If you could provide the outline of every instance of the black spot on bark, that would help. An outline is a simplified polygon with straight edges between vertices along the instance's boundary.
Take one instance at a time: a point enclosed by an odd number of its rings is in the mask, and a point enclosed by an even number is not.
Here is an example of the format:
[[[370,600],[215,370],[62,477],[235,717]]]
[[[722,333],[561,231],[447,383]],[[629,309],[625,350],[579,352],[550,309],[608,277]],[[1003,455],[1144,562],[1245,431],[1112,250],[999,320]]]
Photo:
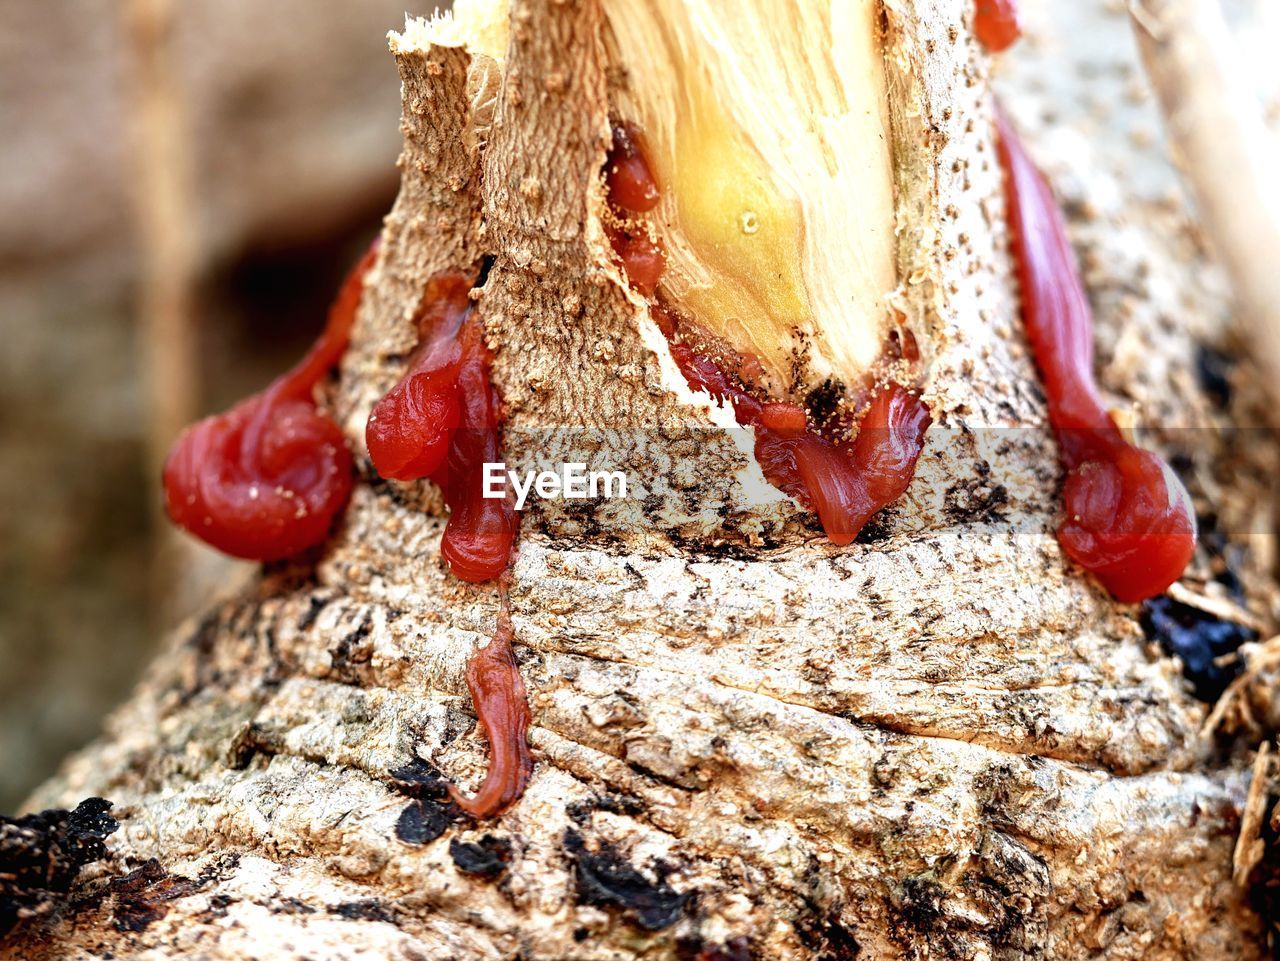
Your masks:
[[[643,810],[643,806],[637,799],[623,795],[605,794],[570,803],[566,808],[566,813],[575,824],[582,826],[587,824],[592,814],[598,811],[633,816],[640,814]]]
[[[797,915],[794,923],[797,935],[804,946],[811,952],[812,961],[854,961],[861,956],[861,948],[851,930],[842,922],[838,905],[823,905],[810,898],[805,898],[804,907]]]
[[[196,892],[208,879],[195,880],[167,873],[158,860],[150,859],[128,874],[113,880],[107,890],[112,902],[112,924],[118,931],[140,932],[167,914],[172,901],[187,897]]]
[[[85,865],[106,857],[107,851],[103,840],[118,829],[118,822],[107,813],[112,807],[111,802],[96,797],[83,800],[74,810],[52,809],[18,818],[0,817],[0,936],[21,920],[49,913],[64,903],[73,883]]]
[[[954,485],[947,492],[945,508],[948,519],[957,524],[998,523],[1005,518],[1004,509],[1008,503],[1008,490],[1002,485],[989,486],[983,478]]]
[[[449,799],[448,781],[435,765],[425,759],[415,756],[406,764],[389,772],[388,776],[393,790],[412,798],[444,801]]]
[[[892,533],[892,525],[881,519],[883,514],[877,513],[870,518],[855,538],[855,543],[866,545],[882,542],[888,539]]]
[[[388,500],[398,506],[418,509],[405,486],[392,483],[381,476],[373,466],[368,456],[356,458],[356,470],[362,483],[368,486],[376,496]]]
[[[806,394],[805,405],[815,424],[821,427],[840,412],[846,392],[844,384],[829,378]]]
[[[286,897],[275,900],[271,904],[270,909],[272,914],[301,915],[307,915],[316,913],[316,908],[294,897]]]
[[[372,631],[372,614],[366,613],[359,624],[341,639],[337,645],[330,652],[332,670],[335,676],[346,683],[359,683],[359,668],[368,663],[373,652],[363,643]]]
[[[376,921],[391,923],[395,923],[395,915],[392,909],[384,903],[376,899],[364,899],[327,906],[330,913],[349,920]]]
[[[487,282],[490,273],[496,261],[495,255],[489,254],[485,254],[481,259],[479,270],[474,286],[475,289],[483,288]]]
[[[655,931],[665,929],[679,920],[691,900],[691,894],[677,892],[665,881],[672,869],[659,861],[652,866],[658,880],[652,882],[630,864],[608,843],[601,842],[598,852],[588,851],[581,835],[570,829],[565,832],[564,845],[572,866],[578,903],[620,911],[627,920],[644,930]]]
[[[670,531],[668,535],[672,543],[692,558],[711,561],[721,560],[738,561],[759,560],[761,548],[738,543],[728,540],[708,541],[700,536],[696,537],[688,537],[678,529]],[[722,531],[729,533],[727,525]]]
[[[409,803],[401,813],[396,826],[396,837],[404,843],[418,845],[429,843],[442,835],[457,817],[446,807],[430,800],[414,800]]]
[[[900,926],[906,931],[914,932],[913,937],[919,935],[935,936],[944,927],[942,909],[945,893],[936,881],[918,878],[905,878],[894,900],[894,907],[900,920]]]
[[[215,646],[224,622],[224,609],[216,608],[202,618],[186,643],[200,655],[206,657],[211,654]]]
[[[1198,382],[1203,391],[1221,408],[1228,408],[1232,395],[1232,387],[1230,381],[1230,372],[1235,363],[1235,358],[1220,349],[1201,343],[1196,346],[1195,367]]]
[[[275,753],[263,740],[261,730],[254,724],[248,723],[236,733],[227,747],[225,758],[227,766],[233,770],[244,770],[258,753],[270,755]]]
[[[464,873],[491,880],[495,879],[505,872],[511,859],[512,849],[510,840],[486,834],[475,843],[463,842],[455,838],[450,843],[450,854],[456,867]]]
[[[452,801],[448,792],[448,782],[432,763],[416,756],[407,763],[388,773],[391,789],[414,800],[402,811],[396,826],[396,835],[402,842],[410,844],[425,844],[441,836],[450,825],[462,817],[461,811]]]
[[[201,916],[206,922],[226,917],[228,913],[228,908],[239,900],[231,896],[222,894],[209,897],[207,910]]]
[[[298,630],[304,632],[309,630],[315,623],[319,615],[330,602],[331,598],[314,594],[309,597],[309,606],[298,621]]]
[[[1224,586],[1236,601],[1243,604],[1245,600],[1243,585],[1237,573],[1237,567],[1242,559],[1242,549],[1237,545],[1232,544],[1222,530],[1217,513],[1210,512],[1197,516],[1198,540],[1209,556],[1209,565],[1215,580]]]
[[[257,637],[262,605],[261,598],[240,598],[222,605],[205,616],[186,642],[186,646],[194,653],[194,674],[189,683],[175,685],[178,706],[188,705],[203,691],[221,686],[226,679],[215,650],[228,638],[244,636]]]
[[[1184,675],[1191,683],[1195,696],[1205,702],[1214,702],[1242,669],[1239,659],[1219,660],[1233,653],[1244,643],[1256,639],[1256,632],[1242,625],[1222,620],[1213,615],[1173,600],[1165,595],[1145,602],[1139,619],[1147,636],[1156,641],[1167,655],[1180,657]]]

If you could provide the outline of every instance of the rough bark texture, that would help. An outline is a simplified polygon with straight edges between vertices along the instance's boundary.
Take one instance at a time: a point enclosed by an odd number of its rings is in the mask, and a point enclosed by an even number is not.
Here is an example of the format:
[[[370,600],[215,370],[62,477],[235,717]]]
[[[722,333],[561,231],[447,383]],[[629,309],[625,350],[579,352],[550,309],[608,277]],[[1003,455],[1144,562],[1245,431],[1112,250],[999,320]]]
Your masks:
[[[609,2],[517,0],[506,61],[398,44],[405,99],[403,184],[332,404],[359,451],[368,407],[402,370],[424,281],[437,270],[493,262],[478,300],[509,409],[508,462],[556,459],[576,444],[597,464],[625,463],[644,488],[627,502],[526,512],[511,593],[518,656],[531,694],[536,771],[525,799],[495,823],[469,824],[441,799],[440,776],[474,787],[486,765],[462,679],[466,657],[493,630],[496,593],[450,579],[438,558],[440,503],[431,485],[380,482],[366,464],[343,528],[314,561],[269,568],[255,585],[180,634],[99,743],[71,761],[35,802],[66,807],[90,793],[111,799],[122,829],[108,841],[116,874],[154,857],[160,866],[128,883],[86,882],[83,899],[15,934],[12,957],[411,958],[1248,959],[1262,957],[1261,924],[1230,872],[1249,775],[1246,745],[1201,738],[1206,709],[1141,630],[1136,609],[1115,604],[1062,558],[1052,534],[1059,472],[1039,390],[1018,325],[988,104],[988,59],[971,43],[963,0],[886,0],[884,40],[898,180],[899,306],[921,339],[935,424],[913,488],[848,550],[832,549],[789,501],[735,509],[750,462],[731,441],[702,429],[644,312],[608,258],[598,219],[611,84],[626,83],[600,40]],[[1142,99],[1121,13],[1032,8],[1032,35],[1005,75],[1006,104],[1064,198],[1098,315],[1101,377],[1120,407],[1137,402],[1143,423],[1207,429],[1250,420],[1247,368],[1229,412],[1204,395],[1194,378],[1196,343],[1224,337],[1226,302],[1159,150],[1129,135],[1156,120]],[[1151,437],[1181,464],[1199,508],[1230,537],[1269,511],[1270,451],[1228,431],[1162,429]],[[1251,541],[1235,559],[1257,614],[1272,613],[1267,552]],[[1202,556],[1183,587],[1214,599]],[[1093,42],[1051,50],[1048,38],[1071,35]]]

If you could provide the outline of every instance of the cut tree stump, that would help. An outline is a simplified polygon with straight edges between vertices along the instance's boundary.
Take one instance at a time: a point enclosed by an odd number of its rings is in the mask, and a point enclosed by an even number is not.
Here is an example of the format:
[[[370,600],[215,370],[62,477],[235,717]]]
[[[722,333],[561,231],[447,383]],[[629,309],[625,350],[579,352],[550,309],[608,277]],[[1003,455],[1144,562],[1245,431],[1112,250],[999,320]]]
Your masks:
[[[19,925],[6,943],[10,958],[544,959],[1261,959],[1266,924],[1231,868],[1258,738],[1203,736],[1208,709],[1139,620],[1063,557],[1053,536],[1061,472],[1020,323],[990,111],[993,62],[972,38],[968,0],[839,0],[720,8],[706,0],[513,0],[510,14],[459,0],[455,23],[414,22],[392,40],[404,90],[402,182],[345,362],[325,398],[350,439],[361,476],[344,522],[316,557],[267,567],[255,584],[180,632],[100,740],[70,760],[31,804],[69,809],[87,795],[109,798],[121,827],[62,909]],[[641,298],[628,289],[603,233],[603,166],[613,113],[645,112],[659,148],[684,115],[662,121],[653,65],[635,39],[647,15],[693,80],[710,78],[736,136],[774,138],[755,158],[790,189],[777,209],[826,243],[796,254],[810,304],[807,352],[793,350],[794,325],[720,328],[725,339],[778,337],[777,387],[795,397],[835,380],[863,355],[825,284],[847,283],[852,303],[886,275],[890,286],[847,323],[876,337],[887,304],[918,340],[933,423],[913,486],[848,548],[831,547],[813,518],[784,497],[752,497],[752,463],[716,413],[686,390]],[[1197,503],[1203,544],[1179,596],[1233,615],[1222,567],[1241,581],[1254,620],[1268,626],[1276,595],[1265,543],[1242,535],[1269,528],[1276,450],[1236,427],[1266,423],[1248,357],[1224,381],[1197,377],[1206,350],[1231,353],[1228,300],[1166,158],[1122,10],[1063,3],[1031,6],[1027,37],[1000,67],[1002,101],[1062,198],[1098,319],[1099,381],[1179,470]],[[475,824],[447,803],[446,781],[474,789],[487,764],[462,675],[467,658],[494,630],[497,592],[451,578],[438,555],[443,505],[432,485],[378,480],[362,447],[367,413],[403,370],[425,284],[438,270],[489,267],[476,304],[495,354],[493,376],[507,404],[506,457],[513,468],[583,456],[600,469],[625,468],[639,492],[623,501],[540,502],[524,512],[510,595],[518,658],[531,699],[535,773],[525,797],[500,819]],[[816,89],[841,151],[802,177],[817,127],[774,115],[764,134],[750,122],[749,92],[802,100]],[[823,191],[843,182],[882,191],[864,203],[826,198],[866,221],[822,222]],[[727,257],[712,265],[780,317],[782,296]],[[668,190],[697,191],[675,142],[655,162]],[[684,260],[671,238],[676,279],[695,290],[697,256]],[[700,201],[671,215],[693,236]],[[780,65],[761,58],[769,48],[812,56]],[[841,278],[839,236],[858,257]],[[879,126],[886,144],[858,141]]]

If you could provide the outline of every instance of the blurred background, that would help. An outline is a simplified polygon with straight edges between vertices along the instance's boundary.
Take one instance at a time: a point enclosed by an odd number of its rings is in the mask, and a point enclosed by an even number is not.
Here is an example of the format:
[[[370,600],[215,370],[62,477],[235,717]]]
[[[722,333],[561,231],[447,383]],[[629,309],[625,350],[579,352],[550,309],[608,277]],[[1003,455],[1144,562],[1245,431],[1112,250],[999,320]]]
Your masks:
[[[234,579],[233,565],[171,536],[159,515],[158,462],[181,424],[259,388],[298,357],[318,331],[338,280],[378,227],[397,184],[399,82],[384,36],[404,23],[404,0],[88,0],[0,2],[0,557],[0,813],[11,813],[67,752],[94,737],[104,713],[125,696],[168,626],[194,609],[201,595]],[[162,575],[174,566],[187,572],[184,591]]]

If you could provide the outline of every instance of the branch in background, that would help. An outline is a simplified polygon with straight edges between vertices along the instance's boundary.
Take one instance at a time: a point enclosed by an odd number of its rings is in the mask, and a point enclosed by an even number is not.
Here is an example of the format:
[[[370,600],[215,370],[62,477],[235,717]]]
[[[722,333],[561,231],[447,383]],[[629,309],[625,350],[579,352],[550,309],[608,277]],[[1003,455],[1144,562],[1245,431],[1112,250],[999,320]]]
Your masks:
[[[158,479],[165,454],[174,437],[197,413],[196,349],[193,323],[196,252],[194,226],[197,220],[191,199],[191,165],[180,82],[170,39],[174,16],[172,0],[129,0],[125,10],[136,68],[136,207],[141,251],[140,279],[143,367],[147,381],[149,475]]]
[[[1228,30],[1217,0],[1131,0],[1130,12],[1141,57],[1160,102],[1169,136],[1198,203],[1206,231],[1232,281],[1249,337],[1254,343],[1274,391],[1280,383],[1280,270],[1276,269],[1275,256],[1280,247],[1280,147],[1265,126],[1257,99],[1235,69]]]
[[[195,610],[213,586],[226,577],[229,564],[159,521],[159,479],[172,440],[199,414],[200,397],[195,320],[199,249],[197,235],[199,216],[193,197],[193,164],[185,98],[174,43],[175,6],[172,0],[128,0],[124,13],[135,66],[135,185],[133,195],[140,250],[139,284],[140,364],[145,380],[147,475],[154,487],[148,490],[159,528],[153,540],[150,614],[157,625],[168,626]]]

